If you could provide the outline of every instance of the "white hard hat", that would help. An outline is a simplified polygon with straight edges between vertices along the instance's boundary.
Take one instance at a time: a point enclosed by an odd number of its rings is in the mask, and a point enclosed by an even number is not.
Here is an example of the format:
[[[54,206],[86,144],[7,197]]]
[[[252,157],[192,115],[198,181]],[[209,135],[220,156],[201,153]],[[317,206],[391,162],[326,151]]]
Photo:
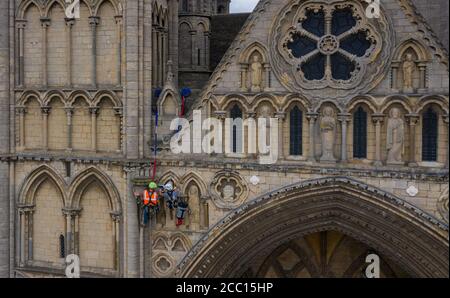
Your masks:
[[[167,183],[164,187],[164,189],[168,191],[172,191],[173,190],[173,186],[172,183],[168,182],[170,183]]]

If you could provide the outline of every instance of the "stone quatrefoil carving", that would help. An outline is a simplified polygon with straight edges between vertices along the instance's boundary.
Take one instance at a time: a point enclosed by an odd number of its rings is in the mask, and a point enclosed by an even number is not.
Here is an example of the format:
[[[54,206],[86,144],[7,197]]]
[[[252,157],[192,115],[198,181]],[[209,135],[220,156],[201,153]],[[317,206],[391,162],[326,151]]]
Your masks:
[[[217,173],[212,182],[210,186],[211,193],[213,194],[213,200],[217,207],[224,209],[233,209],[238,207],[247,199],[248,195],[248,188],[246,184],[242,178],[238,173],[231,171],[226,170]]]
[[[275,73],[283,84],[292,91],[300,91],[313,97],[327,99],[332,98],[342,99],[361,92],[366,92],[375,86],[374,82],[378,82],[383,72],[387,67],[391,54],[389,47],[392,43],[392,29],[384,16],[377,19],[367,19],[365,15],[365,8],[359,3],[355,1],[347,1],[331,0],[326,2],[292,1],[278,17],[271,34],[275,41],[271,47],[271,58]]]

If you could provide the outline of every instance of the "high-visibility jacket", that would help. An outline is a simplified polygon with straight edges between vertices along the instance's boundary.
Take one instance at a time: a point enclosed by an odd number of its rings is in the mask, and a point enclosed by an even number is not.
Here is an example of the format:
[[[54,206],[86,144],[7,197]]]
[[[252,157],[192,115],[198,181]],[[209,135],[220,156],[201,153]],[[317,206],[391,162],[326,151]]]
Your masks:
[[[151,191],[145,190],[144,193],[144,197],[143,202],[144,206],[157,206],[159,202],[159,198],[157,193],[155,191]]]

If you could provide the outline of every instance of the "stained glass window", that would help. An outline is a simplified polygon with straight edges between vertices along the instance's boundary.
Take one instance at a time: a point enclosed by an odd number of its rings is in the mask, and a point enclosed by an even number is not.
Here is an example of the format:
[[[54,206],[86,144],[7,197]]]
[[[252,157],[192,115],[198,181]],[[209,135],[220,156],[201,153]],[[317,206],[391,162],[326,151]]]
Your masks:
[[[372,45],[373,41],[369,39],[369,33],[367,28],[358,27],[357,19],[350,8],[338,8],[334,6],[323,8],[306,10],[305,17],[301,19],[296,29],[291,34],[289,39],[286,43],[286,48],[299,62],[298,69],[303,75],[306,80],[350,80],[356,70],[360,69],[357,65],[360,58],[365,56]],[[331,13],[331,21],[327,23],[325,15]]]

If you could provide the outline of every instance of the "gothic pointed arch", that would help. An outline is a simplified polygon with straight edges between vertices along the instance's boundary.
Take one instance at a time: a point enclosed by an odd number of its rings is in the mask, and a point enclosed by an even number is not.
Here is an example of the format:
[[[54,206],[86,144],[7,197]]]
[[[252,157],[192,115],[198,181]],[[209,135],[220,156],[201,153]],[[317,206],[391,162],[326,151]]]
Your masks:
[[[29,7],[34,5],[39,11],[40,15],[43,16],[43,8],[41,5],[40,6],[36,0],[24,0],[23,2],[22,0],[17,8],[16,15],[17,20],[18,19],[23,19],[25,15],[25,13],[28,9]]]
[[[248,269],[245,265],[255,258],[260,258],[281,245],[299,237],[323,231],[335,231],[351,237],[369,246],[381,254],[386,255],[411,276],[424,277],[448,276],[449,261],[448,240],[448,225],[401,199],[385,191],[359,181],[344,177],[332,177],[305,181],[284,187],[259,197],[235,209],[214,226],[197,244],[179,265],[176,276],[189,277],[239,277]]]
[[[207,194],[207,187],[205,183],[204,184],[204,179],[200,175],[195,172],[192,171],[182,177],[180,181],[180,185],[182,185],[182,192],[186,194],[188,189],[187,188],[191,182],[195,183],[199,188],[200,192],[203,196]]]
[[[46,181],[50,181],[57,189],[62,199],[62,205],[65,206],[68,201],[67,194],[67,185],[63,178],[59,175],[57,171],[51,167],[47,165],[42,165],[33,170],[24,180],[24,184],[21,186],[19,194],[19,203],[23,205],[35,205],[35,199],[34,195],[41,185],[43,183]]]
[[[111,213],[121,214],[122,208],[120,199],[120,195],[113,181],[109,177],[109,176],[98,169],[94,167],[90,167],[75,176],[71,182],[71,185],[68,193],[70,200],[70,206],[76,209],[80,207],[81,198],[85,190],[93,183],[97,183],[108,197],[107,198],[109,205]]]
[[[94,16],[98,16],[98,11],[99,13],[100,8],[105,2],[109,2],[113,7],[117,16],[122,15],[122,6],[120,2],[116,0],[100,0],[102,1],[98,1],[96,5],[94,6],[93,10],[93,14]]]

